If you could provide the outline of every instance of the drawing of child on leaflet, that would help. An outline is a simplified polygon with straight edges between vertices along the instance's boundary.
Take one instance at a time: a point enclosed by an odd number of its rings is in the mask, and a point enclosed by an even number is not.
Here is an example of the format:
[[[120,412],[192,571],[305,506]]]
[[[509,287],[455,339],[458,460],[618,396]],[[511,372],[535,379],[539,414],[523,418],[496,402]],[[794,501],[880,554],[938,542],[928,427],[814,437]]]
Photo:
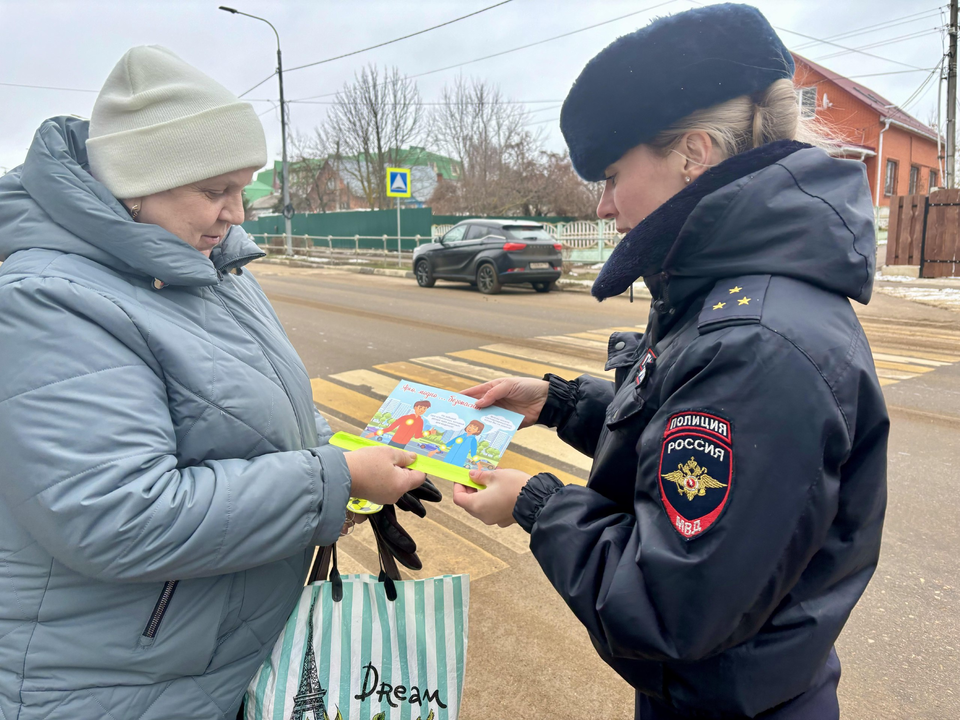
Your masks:
[[[442,459],[447,463],[461,467],[468,467],[469,462],[476,462],[478,458],[478,448],[477,437],[485,428],[484,424],[477,420],[472,420],[465,428],[463,433],[452,440],[449,444],[445,444],[449,449]],[[431,457],[440,450],[435,450],[427,454]]]
[[[402,450],[412,439],[421,437],[425,434],[422,416],[431,405],[430,401],[422,400],[413,404],[414,413],[400,417],[384,429],[376,431],[376,436],[380,438],[393,432],[389,444]]]

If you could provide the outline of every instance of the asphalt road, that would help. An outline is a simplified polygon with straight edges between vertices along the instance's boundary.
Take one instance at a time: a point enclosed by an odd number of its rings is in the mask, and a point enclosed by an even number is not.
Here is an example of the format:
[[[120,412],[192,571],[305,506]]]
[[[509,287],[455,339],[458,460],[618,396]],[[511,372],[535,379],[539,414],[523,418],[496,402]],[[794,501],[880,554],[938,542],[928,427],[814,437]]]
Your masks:
[[[960,314],[878,294],[869,306],[857,308],[871,342],[892,418],[889,458],[889,500],[880,567],[837,643],[844,671],[840,689],[844,719],[960,719],[960,531]],[[603,364],[605,334],[615,328],[635,328],[646,320],[646,302],[614,298],[600,305],[585,293],[560,291],[541,296],[528,289],[507,289],[499,296],[484,296],[469,287],[441,283],[427,291],[407,279],[259,264],[253,267],[314,379],[315,400],[337,429],[357,430],[401,376],[455,389],[501,374],[538,374],[547,367],[572,377]],[[632,717],[632,691],[596,657],[585,633],[542,576],[519,528],[486,528],[452,505],[448,483],[438,482],[447,497],[425,520],[410,521],[410,530],[421,545],[425,576],[453,572],[471,573],[470,637],[462,719],[494,717],[541,718],[573,714],[589,717]],[[552,467],[566,482],[584,482],[590,462],[564,447],[551,431],[533,429],[521,432],[502,462],[532,472]],[[372,539],[363,527],[340,543],[346,572],[371,571],[377,566]]]

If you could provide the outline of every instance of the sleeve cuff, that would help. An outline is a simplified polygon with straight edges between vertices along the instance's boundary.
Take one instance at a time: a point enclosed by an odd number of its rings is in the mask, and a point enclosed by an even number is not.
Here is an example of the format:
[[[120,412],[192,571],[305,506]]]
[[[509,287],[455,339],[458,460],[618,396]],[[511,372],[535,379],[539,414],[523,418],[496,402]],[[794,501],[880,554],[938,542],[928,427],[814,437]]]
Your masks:
[[[576,380],[568,381],[556,375],[548,373],[542,378],[550,383],[547,398],[536,423],[554,428],[559,427],[569,416],[575,407],[578,384]]]
[[[543,508],[552,496],[564,487],[563,483],[551,473],[544,472],[530,478],[522,490],[515,505],[513,512],[513,517],[524,530],[530,534]]]
[[[310,449],[311,454],[318,459],[320,466],[320,480],[322,487],[322,496],[319,512],[319,518],[312,542],[316,545],[327,546],[337,541],[345,520],[347,503],[350,497],[352,481],[343,450],[333,445],[325,445]]]

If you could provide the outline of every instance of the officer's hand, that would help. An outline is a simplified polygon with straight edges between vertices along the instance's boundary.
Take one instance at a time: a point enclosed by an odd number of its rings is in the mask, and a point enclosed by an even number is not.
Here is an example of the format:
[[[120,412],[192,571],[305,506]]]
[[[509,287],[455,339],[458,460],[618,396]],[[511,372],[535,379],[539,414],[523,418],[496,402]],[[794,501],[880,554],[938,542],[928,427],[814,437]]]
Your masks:
[[[477,406],[481,408],[496,405],[505,409],[522,414],[524,419],[520,427],[527,427],[535,424],[546,402],[549,386],[547,381],[530,378],[510,377],[512,378],[499,378],[462,391],[466,395],[477,400]]]
[[[402,495],[423,484],[425,477],[424,473],[406,468],[416,459],[417,454],[386,446],[380,447],[367,447],[345,453],[345,457],[352,479],[351,495],[378,504],[385,505],[395,503]]]
[[[470,480],[487,487],[482,491],[457,484],[454,487],[454,503],[486,524],[506,527],[514,523],[513,510],[521,491],[531,476],[521,471],[512,469],[502,469],[491,471],[470,470]]]

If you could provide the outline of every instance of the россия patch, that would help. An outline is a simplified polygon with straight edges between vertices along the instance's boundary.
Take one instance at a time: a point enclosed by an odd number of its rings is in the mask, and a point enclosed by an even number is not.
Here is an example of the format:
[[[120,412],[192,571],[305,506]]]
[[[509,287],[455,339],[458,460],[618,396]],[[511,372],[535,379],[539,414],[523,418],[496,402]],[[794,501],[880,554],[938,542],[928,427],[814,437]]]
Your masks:
[[[670,416],[665,429],[659,471],[660,491],[665,510],[675,530],[685,538],[690,539],[704,532],[716,521],[729,499],[731,491],[733,462],[730,424],[727,420],[712,414],[690,411]]]

